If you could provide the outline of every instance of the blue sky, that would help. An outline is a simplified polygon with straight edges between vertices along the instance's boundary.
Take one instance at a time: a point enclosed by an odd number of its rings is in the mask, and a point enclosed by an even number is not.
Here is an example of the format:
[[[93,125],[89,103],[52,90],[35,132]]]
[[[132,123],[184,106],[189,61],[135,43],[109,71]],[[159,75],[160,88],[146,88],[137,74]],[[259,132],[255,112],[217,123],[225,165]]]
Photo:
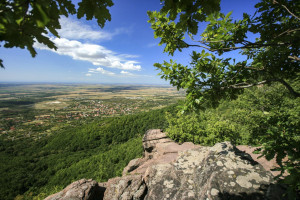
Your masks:
[[[102,30],[95,21],[87,21],[83,19],[79,20],[75,17],[71,16],[68,18],[63,17],[60,21],[63,28],[59,32],[60,38],[52,38],[58,48],[56,52],[48,49],[44,46],[40,44],[34,44],[38,54],[34,59],[27,50],[14,48],[10,49],[0,47],[0,56],[4,61],[5,69],[0,69],[0,82],[31,82],[102,83],[147,84],[168,84],[157,76],[158,72],[153,65],[153,63],[162,62],[171,58],[183,64],[188,64],[190,60],[189,55],[192,49],[188,49],[180,53],[175,53],[173,58],[163,52],[163,47],[158,45],[160,39],[154,39],[152,30],[147,22],[148,18],[146,14],[148,10],[159,10],[161,6],[159,0],[122,0],[114,1],[115,5],[110,9],[112,20],[106,24]],[[221,0],[222,11],[225,13],[232,11],[235,19],[241,18],[243,12],[254,13],[253,6],[258,0]],[[231,56],[237,56],[233,54]]]

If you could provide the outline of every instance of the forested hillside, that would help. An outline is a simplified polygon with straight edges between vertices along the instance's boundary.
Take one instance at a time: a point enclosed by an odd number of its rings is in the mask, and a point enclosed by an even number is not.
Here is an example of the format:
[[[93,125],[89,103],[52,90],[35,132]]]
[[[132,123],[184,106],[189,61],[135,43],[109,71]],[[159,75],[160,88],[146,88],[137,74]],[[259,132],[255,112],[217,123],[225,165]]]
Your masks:
[[[118,117],[105,118],[95,121],[91,121],[83,124],[79,123],[56,131],[50,135],[39,140],[36,140],[30,137],[13,141],[7,140],[3,134],[0,138],[1,149],[0,150],[0,172],[2,176],[0,184],[1,189],[0,194],[0,199],[14,199],[17,195],[17,199],[26,199],[43,198],[50,194],[58,191],[73,181],[83,178],[92,178],[100,182],[105,181],[109,178],[120,175],[123,169],[131,159],[142,156],[142,141],[141,137],[149,128],[166,128],[165,112],[174,112],[175,105],[166,108],[132,115],[126,115]]]

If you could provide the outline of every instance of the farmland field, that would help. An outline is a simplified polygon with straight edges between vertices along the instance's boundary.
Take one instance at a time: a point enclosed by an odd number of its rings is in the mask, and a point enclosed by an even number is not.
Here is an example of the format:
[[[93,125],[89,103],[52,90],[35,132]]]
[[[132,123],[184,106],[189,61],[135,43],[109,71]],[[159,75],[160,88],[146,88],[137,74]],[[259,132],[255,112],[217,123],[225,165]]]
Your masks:
[[[56,85],[44,84],[39,85],[37,84],[1,84],[0,89],[0,133],[7,134],[9,138],[16,139],[24,136],[39,137],[44,134],[48,134],[56,127],[61,127],[76,121],[92,119],[103,117],[110,117],[130,114],[157,109],[173,104],[184,97],[184,93],[173,88],[164,86],[144,86],[92,85],[68,85],[54,84]],[[32,131],[32,129],[37,129],[40,131]]]

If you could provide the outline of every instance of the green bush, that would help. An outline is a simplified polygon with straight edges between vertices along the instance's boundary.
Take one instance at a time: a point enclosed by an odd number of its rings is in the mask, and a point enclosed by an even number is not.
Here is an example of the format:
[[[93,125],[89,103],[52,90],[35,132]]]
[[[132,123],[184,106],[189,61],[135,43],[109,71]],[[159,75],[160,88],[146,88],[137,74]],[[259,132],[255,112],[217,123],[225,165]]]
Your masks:
[[[291,97],[289,93],[280,85],[257,87],[245,90],[236,100],[229,101],[223,100],[217,108],[208,108],[197,113],[193,113],[172,115],[168,113],[167,118],[169,125],[167,129],[169,137],[179,142],[191,141],[198,144],[205,145],[213,145],[216,143],[224,141],[230,141],[234,144],[243,144],[261,146],[261,151],[262,155],[269,159],[275,158],[280,167],[275,170],[279,170],[283,173],[286,170],[290,175],[284,178],[284,183],[289,185],[290,192],[300,190],[300,145],[300,98]],[[285,162],[284,158],[289,158]]]

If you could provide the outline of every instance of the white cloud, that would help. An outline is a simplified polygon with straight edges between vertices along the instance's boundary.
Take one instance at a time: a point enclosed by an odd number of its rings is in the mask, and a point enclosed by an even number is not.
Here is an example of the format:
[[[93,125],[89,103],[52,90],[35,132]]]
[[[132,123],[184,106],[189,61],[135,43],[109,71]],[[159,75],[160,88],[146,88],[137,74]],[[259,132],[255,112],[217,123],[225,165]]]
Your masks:
[[[125,54],[121,54],[118,56],[125,58],[137,58],[140,56],[136,55]]]
[[[85,74],[85,76],[92,76],[93,73],[100,73],[105,75],[114,76],[118,76],[113,72],[105,70],[102,67],[118,69],[122,70],[134,70],[139,71],[143,68],[138,64],[140,63],[133,59],[138,57],[137,55],[123,54],[118,54],[100,45],[84,42],[82,42],[82,38],[84,41],[101,40],[110,40],[114,36],[120,34],[130,34],[132,28],[121,28],[115,29],[113,33],[106,32],[102,30],[93,30],[92,27],[75,20],[69,18],[63,17],[59,20],[62,28],[57,31],[61,38],[51,37],[50,36],[50,40],[57,46],[57,50],[50,49],[46,46],[37,42],[34,45],[35,48],[46,50],[49,50],[58,54],[61,55],[69,56],[76,60],[86,61],[91,63],[96,66],[102,66],[95,69],[89,69],[88,73]],[[120,74],[127,75],[134,75],[131,73],[128,72]]]
[[[51,50],[52,51],[57,53],[61,55],[66,55],[71,57],[75,60],[79,60],[91,62],[94,66],[101,66],[109,68],[114,68],[124,70],[134,70],[141,71],[141,65],[138,65],[139,62],[132,60],[128,60],[124,59],[124,54],[119,54],[107,49],[101,45],[85,43],[80,42],[75,40],[71,40],[64,38],[50,38],[55,44],[57,48],[57,51]],[[48,47],[42,44],[36,42],[34,45],[35,48],[50,50]]]
[[[110,33],[100,30],[94,30],[89,26],[74,20],[65,17],[61,17],[59,21],[61,25],[61,29],[58,30],[58,34],[63,38],[72,39],[80,39],[99,40],[108,40],[112,39],[113,35],[115,35],[115,33]]]
[[[112,34],[113,36],[121,34],[125,34],[130,35],[133,31],[133,27],[127,27],[125,28],[119,28],[115,29],[113,33]]]
[[[119,74],[117,74],[113,72],[102,69],[104,68],[99,67],[97,68],[89,68],[88,73],[87,71],[86,76],[92,76],[92,74],[100,74],[98,73],[105,75],[117,77],[123,78],[121,77],[130,77],[134,78],[141,77],[152,77],[154,76],[145,75],[135,74],[127,71],[121,70]]]
[[[133,77],[154,77],[149,75],[134,74],[130,72],[122,70],[120,73],[121,75],[121,77],[126,77],[124,76]]]
[[[104,70],[103,68],[99,67],[95,69],[91,68],[89,69],[88,74],[95,73],[100,73],[106,75],[112,76],[116,74],[110,71]]]
[[[81,39],[96,40],[110,40],[115,36],[121,34],[129,34],[133,31],[131,27],[123,28],[118,28],[111,32],[104,31],[102,30],[97,26],[96,30],[95,31],[92,27],[78,21],[67,18],[63,16],[64,17],[61,17],[59,21],[61,26],[61,29],[57,30],[60,37],[63,38],[79,40]]]
[[[123,71],[119,72],[123,75],[133,76],[135,75],[129,72],[121,70]]]
[[[158,46],[158,42],[152,42],[154,43],[150,43],[146,46],[150,48],[153,47]]]

